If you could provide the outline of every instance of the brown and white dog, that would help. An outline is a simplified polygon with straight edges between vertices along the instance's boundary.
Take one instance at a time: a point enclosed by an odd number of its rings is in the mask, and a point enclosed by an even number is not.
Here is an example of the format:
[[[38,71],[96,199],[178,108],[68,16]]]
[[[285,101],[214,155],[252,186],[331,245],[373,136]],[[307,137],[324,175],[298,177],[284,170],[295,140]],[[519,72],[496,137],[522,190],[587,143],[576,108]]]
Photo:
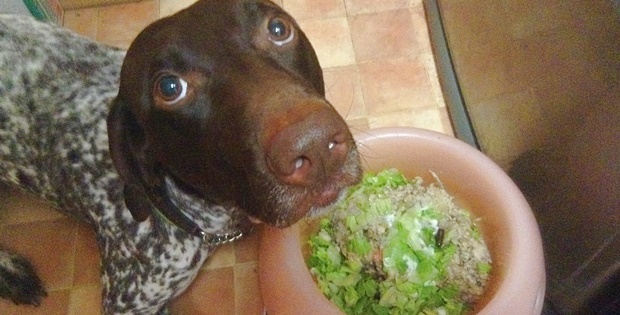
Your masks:
[[[220,244],[240,238],[256,221],[283,228],[337,200],[343,189],[359,181],[361,174],[357,150],[346,123],[325,99],[322,72],[310,43],[293,19],[281,9],[267,0],[202,0],[173,16],[154,22],[135,39],[127,53],[91,42],[58,27],[23,18],[0,16],[0,182],[29,190],[50,201],[62,212],[88,222],[96,231],[102,258],[103,308],[105,313],[163,313],[168,302],[187,288],[209,253]],[[38,304],[45,292],[29,264],[16,254],[0,250],[0,294],[18,303]]]

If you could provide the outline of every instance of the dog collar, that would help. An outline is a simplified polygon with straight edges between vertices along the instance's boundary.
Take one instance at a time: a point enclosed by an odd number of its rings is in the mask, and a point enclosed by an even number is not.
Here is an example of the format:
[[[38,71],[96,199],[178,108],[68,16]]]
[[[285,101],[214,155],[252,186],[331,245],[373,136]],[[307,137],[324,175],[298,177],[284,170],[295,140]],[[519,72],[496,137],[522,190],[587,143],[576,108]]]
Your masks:
[[[174,216],[174,222],[172,217],[170,217],[161,212],[159,208],[153,205],[154,210],[153,212],[161,219],[193,236],[200,238],[205,245],[210,246],[218,246],[233,242],[243,237],[246,234],[240,229],[230,233],[207,233],[201,229],[187,217],[181,214],[183,219],[182,221],[178,221],[181,217]]]
[[[214,234],[209,234],[202,231],[199,233],[202,233],[202,239],[204,243],[209,245],[216,246],[225,244],[233,242],[243,237],[244,235],[243,231],[239,230],[232,233]]]
[[[172,180],[166,177],[164,185],[155,190],[151,196],[158,196],[157,199],[152,201],[152,205],[153,213],[170,224],[175,226],[193,236],[200,238],[205,245],[210,246],[217,246],[229,243],[237,240],[244,236],[251,228],[245,231],[241,228],[229,233],[208,233],[203,230],[192,220],[183,213],[171,198],[162,198],[162,196],[170,196],[171,190],[181,191]]]

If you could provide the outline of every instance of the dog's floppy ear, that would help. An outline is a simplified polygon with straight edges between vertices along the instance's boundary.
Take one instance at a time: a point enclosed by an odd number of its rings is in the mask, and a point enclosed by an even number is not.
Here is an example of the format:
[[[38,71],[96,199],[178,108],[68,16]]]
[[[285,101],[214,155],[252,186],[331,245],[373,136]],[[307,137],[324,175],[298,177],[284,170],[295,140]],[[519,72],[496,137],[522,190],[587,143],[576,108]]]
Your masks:
[[[143,221],[147,219],[151,213],[149,199],[142,184],[141,175],[145,171],[144,167],[149,164],[144,161],[145,154],[144,150],[145,142],[143,130],[138,124],[133,114],[119,96],[114,100],[107,118],[107,122],[110,153],[115,167],[124,182],[124,188],[123,192],[126,205],[135,220],[139,221]]]
[[[299,46],[297,50],[297,59],[299,62],[296,67],[302,71],[302,76],[308,79],[316,90],[323,96],[325,96],[325,89],[322,69],[319,64],[318,58],[310,42],[302,31],[298,32],[301,37],[299,41]]]

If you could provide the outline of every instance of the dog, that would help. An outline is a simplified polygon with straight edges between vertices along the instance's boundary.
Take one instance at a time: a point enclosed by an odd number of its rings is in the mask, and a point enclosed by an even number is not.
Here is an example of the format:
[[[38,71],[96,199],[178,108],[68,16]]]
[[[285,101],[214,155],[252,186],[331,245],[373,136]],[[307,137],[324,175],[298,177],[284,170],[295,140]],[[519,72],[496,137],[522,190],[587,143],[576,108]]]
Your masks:
[[[136,37],[127,52],[97,44],[61,28],[22,17],[0,16],[0,182],[26,190],[45,198],[60,211],[90,224],[95,230],[102,259],[103,309],[106,314],[127,313],[149,314],[166,312],[168,303],[186,289],[211,251],[248,233],[256,223],[285,228],[305,216],[318,213],[343,196],[345,188],[361,180],[360,163],[355,143],[344,120],[326,100],[321,68],[310,43],[294,20],[278,6],[267,0],[202,0],[174,15],[152,23]],[[6,248],[0,251],[0,294],[18,303],[39,305],[46,292],[29,263]]]

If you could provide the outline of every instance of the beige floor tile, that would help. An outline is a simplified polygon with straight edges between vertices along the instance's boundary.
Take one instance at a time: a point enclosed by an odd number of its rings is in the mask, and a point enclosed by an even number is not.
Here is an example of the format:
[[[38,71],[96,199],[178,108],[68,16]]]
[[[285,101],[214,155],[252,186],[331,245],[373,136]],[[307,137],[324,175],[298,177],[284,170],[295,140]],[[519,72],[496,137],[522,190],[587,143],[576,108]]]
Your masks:
[[[360,63],[380,59],[406,57],[411,57],[417,55],[422,51],[417,41],[410,9],[406,8],[405,9],[395,10],[376,13],[353,16],[349,20],[352,41],[357,62]]]
[[[259,315],[263,314],[263,308],[264,310],[262,299],[259,293],[260,291],[258,271],[258,262],[252,262],[250,263],[246,263],[235,265],[234,271],[235,277],[235,302],[236,306],[235,315]]]
[[[73,285],[78,287],[83,286],[90,286],[100,284],[101,258],[97,244],[95,232],[91,227],[85,224],[78,224],[77,229],[77,236]]]
[[[225,267],[233,266],[235,263],[235,251],[234,244],[226,244],[219,247],[213,252],[210,255],[202,268],[207,269],[215,269]]]
[[[366,109],[370,116],[415,108],[430,107],[436,106],[427,72],[422,61],[418,59],[396,59],[379,62],[372,62],[359,65],[360,70],[360,74]]]
[[[235,310],[234,267],[226,267],[206,271],[204,270],[200,272],[194,282],[190,285],[189,289],[185,292],[175,301],[171,304],[171,311],[173,314],[186,315],[213,315],[234,314]]]
[[[412,20],[413,29],[415,36],[415,38],[421,53],[432,54],[432,48],[430,40],[429,30],[426,19],[425,7],[421,4],[414,6],[410,9]]]
[[[299,21],[301,20],[314,19],[322,19],[340,17],[346,17],[346,11],[343,0],[283,0],[283,8],[292,16]]]
[[[101,295],[102,289],[101,285],[91,285],[89,286],[83,286],[72,289],[70,295],[68,315],[95,315],[102,314],[102,297]]]
[[[77,9],[87,7],[96,7],[105,6],[116,5],[133,1],[135,0],[57,0],[65,10]]]
[[[317,54],[321,67],[326,68],[351,65],[355,63],[355,57],[351,40],[348,23],[346,18],[333,18],[335,19],[312,20],[298,22],[302,29],[309,39]]]
[[[39,307],[27,306],[18,306],[7,300],[0,299],[0,314],[7,315],[61,315],[68,314],[70,295],[70,290],[68,289],[62,290],[50,291]]]
[[[118,47],[124,48],[128,48],[133,39],[148,25],[154,21],[159,17],[159,4],[157,0],[146,1],[126,4],[101,8],[100,13],[98,27],[98,40],[104,43]]]
[[[378,115],[374,115],[368,118],[370,127],[374,128],[396,126],[409,126],[418,128],[431,130],[443,133],[447,133],[449,126],[444,126],[443,115],[444,111],[442,109],[435,107],[428,107],[426,108],[414,109],[410,110],[398,111]]]
[[[440,110],[441,120],[441,125],[443,129],[443,133],[451,136],[455,136],[452,123],[448,109],[446,107],[442,107],[438,110]]]
[[[64,15],[64,26],[84,36],[94,40],[97,38],[97,24],[99,12],[99,8],[90,8],[86,9],[71,10],[66,11]]]
[[[434,55],[431,53],[422,53],[418,58],[424,65],[425,68],[428,75],[430,86],[431,84],[432,94],[435,101],[435,105],[441,107],[446,107],[444,96],[438,76],[435,61]]]
[[[349,15],[353,15],[378,12],[397,9],[407,8],[412,6],[421,4],[423,0],[345,0],[347,11]]]
[[[187,7],[196,2],[198,1],[196,0],[160,0],[159,16],[162,17],[168,16],[173,14]]]
[[[7,225],[32,222],[63,218],[63,215],[53,209],[50,204],[32,194],[14,189],[8,189],[0,191],[0,225]]]
[[[343,67],[324,69],[324,79],[327,99],[345,119],[354,119],[366,116],[359,72],[356,65]]]

